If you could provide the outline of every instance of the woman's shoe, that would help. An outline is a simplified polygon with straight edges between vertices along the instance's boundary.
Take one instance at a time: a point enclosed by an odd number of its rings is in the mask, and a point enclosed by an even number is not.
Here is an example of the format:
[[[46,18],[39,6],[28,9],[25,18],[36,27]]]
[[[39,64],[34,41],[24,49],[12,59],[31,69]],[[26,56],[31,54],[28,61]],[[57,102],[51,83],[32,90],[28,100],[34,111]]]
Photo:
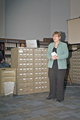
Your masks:
[[[48,100],[53,99],[50,97],[45,98]]]
[[[63,100],[56,100],[57,102],[61,102]]]

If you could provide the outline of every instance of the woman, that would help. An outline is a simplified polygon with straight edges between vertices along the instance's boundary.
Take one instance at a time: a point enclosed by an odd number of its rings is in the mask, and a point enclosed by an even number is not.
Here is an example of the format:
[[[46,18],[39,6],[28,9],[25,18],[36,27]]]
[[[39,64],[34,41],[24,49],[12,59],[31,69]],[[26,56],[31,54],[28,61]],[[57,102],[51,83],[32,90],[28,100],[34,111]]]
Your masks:
[[[50,92],[48,97],[47,98],[48,100],[52,99],[56,99],[59,103],[60,102],[64,100],[64,79],[67,67],[66,57],[67,59],[68,57],[68,51],[67,44],[60,41],[61,37],[61,33],[56,31],[56,32],[53,33],[53,38],[54,42],[49,44],[47,55],[48,61],[49,59],[48,64],[49,71],[48,75],[49,73],[50,87]]]

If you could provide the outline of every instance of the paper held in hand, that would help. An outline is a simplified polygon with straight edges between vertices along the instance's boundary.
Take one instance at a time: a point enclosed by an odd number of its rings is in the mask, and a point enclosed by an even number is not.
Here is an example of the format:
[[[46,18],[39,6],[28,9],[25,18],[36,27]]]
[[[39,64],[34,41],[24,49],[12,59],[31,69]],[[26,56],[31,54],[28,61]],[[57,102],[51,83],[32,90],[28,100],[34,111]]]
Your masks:
[[[52,56],[56,55],[57,57],[57,53],[56,52],[52,52],[51,54]]]

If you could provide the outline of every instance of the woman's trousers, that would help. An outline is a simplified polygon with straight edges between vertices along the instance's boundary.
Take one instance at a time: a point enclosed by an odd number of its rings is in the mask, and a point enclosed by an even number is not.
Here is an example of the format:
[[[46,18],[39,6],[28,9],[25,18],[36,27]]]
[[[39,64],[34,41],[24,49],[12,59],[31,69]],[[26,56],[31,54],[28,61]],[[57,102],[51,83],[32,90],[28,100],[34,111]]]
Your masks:
[[[48,73],[50,84],[50,90],[49,97],[53,99],[62,100],[60,101],[64,100],[64,79],[66,71],[66,69],[58,69],[58,65],[56,65],[54,64],[52,68],[49,68],[49,73]]]

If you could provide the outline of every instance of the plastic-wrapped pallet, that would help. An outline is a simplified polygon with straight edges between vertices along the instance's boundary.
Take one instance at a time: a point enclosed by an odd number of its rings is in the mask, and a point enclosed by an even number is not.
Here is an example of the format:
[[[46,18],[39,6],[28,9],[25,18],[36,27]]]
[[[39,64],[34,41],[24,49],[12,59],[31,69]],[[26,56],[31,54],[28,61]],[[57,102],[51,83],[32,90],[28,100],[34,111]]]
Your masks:
[[[7,95],[11,95],[12,94],[13,96],[14,90],[15,82],[6,82],[2,83],[4,84],[4,91],[5,97]]]

